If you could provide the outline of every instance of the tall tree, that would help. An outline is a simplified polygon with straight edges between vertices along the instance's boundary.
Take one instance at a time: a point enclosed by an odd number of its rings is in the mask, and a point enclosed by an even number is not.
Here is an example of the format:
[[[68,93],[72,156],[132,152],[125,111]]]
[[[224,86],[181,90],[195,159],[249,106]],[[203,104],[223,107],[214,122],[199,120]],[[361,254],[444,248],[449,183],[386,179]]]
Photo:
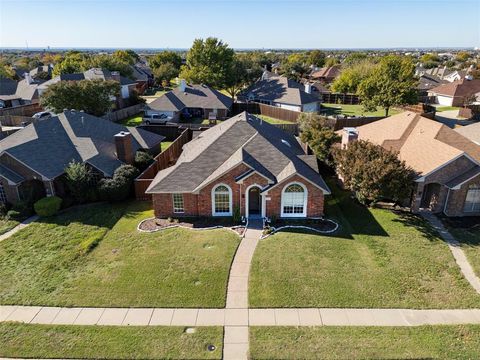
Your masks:
[[[116,81],[110,80],[106,81],[100,80],[83,80],[79,81],[63,81],[50,85],[41,98],[41,103],[43,107],[51,109],[57,113],[63,111],[63,109],[70,109],[83,110],[87,113],[97,116],[102,116],[112,108],[112,96],[118,95],[120,91],[120,84]]]
[[[157,84],[162,84],[165,80],[166,84],[167,84],[178,75],[178,71],[172,63],[168,62],[167,62],[155,68],[153,68],[153,73],[155,80]]]
[[[131,65],[135,64],[139,59],[139,56],[132,50],[117,50],[113,52],[112,57],[122,62],[127,63]]]
[[[307,73],[309,68],[307,64],[308,60],[305,53],[295,53],[290,55],[283,61],[281,65],[281,69],[283,73],[283,75],[291,79],[298,81]]]
[[[187,54],[186,61],[186,65],[182,67],[180,77],[184,78],[188,81],[194,83],[201,83],[221,89],[225,87],[227,83],[228,72],[232,69],[232,64],[234,60],[234,50],[217,38],[210,37],[204,40],[202,39],[196,39]]]
[[[298,120],[300,127],[300,138],[303,142],[308,144],[318,158],[325,163],[332,166],[332,148],[334,144],[340,141],[340,137],[336,134],[332,125],[326,118],[312,113],[302,113]]]
[[[374,70],[374,65],[372,61],[367,60],[364,60],[354,63],[344,69],[332,84],[332,90],[336,92],[343,93],[356,93],[358,89],[359,84],[366,78],[371,75]]]
[[[389,110],[392,106],[416,103],[417,98],[416,87],[418,81],[414,77],[414,71],[415,67],[410,58],[402,56],[389,55],[382,58],[372,73],[359,83],[357,92],[366,111],[375,111],[378,106],[385,110],[385,116],[388,116]]]
[[[342,177],[345,187],[354,192],[358,200],[363,204],[367,205],[377,202],[382,199],[388,199],[396,202],[400,202],[409,198],[413,187],[413,183],[415,176],[415,172],[399,159],[397,154],[386,149],[378,145],[365,141],[355,141],[349,144],[347,148],[334,150],[334,157],[337,173]]]
[[[307,61],[308,65],[312,65],[318,67],[322,67],[325,63],[325,57],[326,59],[325,53],[319,50],[313,50],[309,52],[308,51]]]
[[[182,58],[177,52],[171,51],[163,51],[151,56],[148,60],[148,62],[151,68],[154,69],[159,67],[164,64],[169,63],[173,65],[179,71],[182,64]]]
[[[67,53],[63,59],[58,62],[55,66],[53,70],[53,76],[57,76],[63,74],[69,74],[83,72],[85,68],[85,64],[89,61],[89,56],[86,55],[79,52],[72,52]]]
[[[132,75],[133,71],[129,62],[124,60],[120,57],[116,56],[112,56],[107,54],[101,54],[92,57],[87,61],[83,64],[83,71],[92,68],[99,68],[106,69],[112,71],[118,71],[122,76],[129,77]]]

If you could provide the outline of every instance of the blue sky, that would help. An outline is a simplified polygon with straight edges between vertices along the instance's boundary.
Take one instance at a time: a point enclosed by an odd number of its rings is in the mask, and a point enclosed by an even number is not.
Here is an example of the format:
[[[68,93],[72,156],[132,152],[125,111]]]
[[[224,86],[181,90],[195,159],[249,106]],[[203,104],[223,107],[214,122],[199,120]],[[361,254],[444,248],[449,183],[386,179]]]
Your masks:
[[[384,47],[480,47],[480,0],[326,0],[297,1],[293,0],[213,0],[207,1],[155,0],[147,1],[119,0],[115,1],[99,0],[56,0],[50,1],[0,0],[0,47],[25,47],[26,42],[31,47],[110,47],[133,48],[188,48],[196,37],[217,36],[235,48],[361,48]]]

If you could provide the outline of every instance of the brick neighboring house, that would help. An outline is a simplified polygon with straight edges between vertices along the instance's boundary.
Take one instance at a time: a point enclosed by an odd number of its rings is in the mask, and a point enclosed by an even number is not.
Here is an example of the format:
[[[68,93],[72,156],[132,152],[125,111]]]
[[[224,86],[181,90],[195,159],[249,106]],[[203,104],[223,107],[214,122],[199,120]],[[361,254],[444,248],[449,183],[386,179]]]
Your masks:
[[[464,78],[464,79],[441,85],[427,91],[429,96],[434,96],[438,104],[446,106],[454,106],[461,107],[465,105],[465,100],[476,95],[476,94],[480,92],[480,79],[475,79],[469,80],[468,78]]]
[[[331,193],[318,171],[317,158],[313,155],[307,155],[295,137],[282,131],[278,128],[250,114],[244,112],[203,132],[196,138],[185,145],[182,153],[175,165],[159,172],[145,193],[152,194],[154,212],[156,217],[183,216],[232,216],[236,208],[243,216],[280,217],[321,217],[324,213],[324,196]]]
[[[317,112],[320,108],[320,100],[318,95],[312,93],[312,85],[308,84],[304,85],[283,76],[274,75],[264,73],[262,78],[243,91],[237,97],[239,101],[246,102],[251,101],[265,104],[299,112]]]
[[[97,179],[104,177],[112,177],[115,170],[124,163],[132,164],[137,150],[148,151],[154,155],[160,151],[160,144],[164,137],[145,130],[127,127],[77,111],[66,111],[56,116],[31,124],[0,141],[0,202],[7,203],[14,203],[24,198],[32,188],[40,189],[45,195],[63,195],[65,189],[63,179],[64,170],[70,162],[75,161],[84,163],[88,165]]]
[[[227,118],[233,104],[232,98],[206,85],[196,85],[188,84],[182,79],[179,87],[163,95],[149,104],[145,111],[147,115],[156,115],[163,114],[169,117],[174,121],[179,121],[181,114],[193,117],[199,117],[207,120],[213,113],[216,119],[225,119]]]
[[[373,123],[355,128],[343,128],[342,145],[347,146],[349,141],[358,139],[372,142],[385,148],[399,153],[399,158],[404,161],[417,172],[416,185],[412,195],[411,204],[412,213],[422,210],[430,211],[434,213],[443,213],[447,216],[469,216],[480,215],[480,146],[460,134],[456,131],[442,124],[423,117],[415,113],[407,111]]]
[[[339,64],[334,66],[328,67],[324,67],[312,72],[310,75],[310,79],[319,81],[322,83],[330,83],[334,81],[340,74],[341,72]]]

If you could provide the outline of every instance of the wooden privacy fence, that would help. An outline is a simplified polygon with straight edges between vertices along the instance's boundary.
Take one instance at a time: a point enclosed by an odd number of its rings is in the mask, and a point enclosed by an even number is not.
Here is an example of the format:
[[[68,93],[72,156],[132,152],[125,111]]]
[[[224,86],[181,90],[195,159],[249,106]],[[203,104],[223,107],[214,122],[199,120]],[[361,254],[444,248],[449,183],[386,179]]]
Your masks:
[[[109,120],[113,122],[118,122],[125,119],[129,117],[137,114],[143,111],[144,109],[145,104],[141,103],[142,104],[138,104],[120,109],[113,112],[108,113],[105,115],[101,117],[108,120]]]
[[[22,105],[14,107],[0,109],[0,116],[21,116],[30,117],[36,113],[45,110],[38,103],[34,103],[32,104]]]
[[[27,116],[9,115],[2,115],[4,116],[0,116],[0,124],[3,126],[20,126],[24,123],[30,123],[32,122],[32,118]]]
[[[303,113],[274,106],[252,102],[247,103],[234,103],[232,109],[234,115],[238,114],[244,111],[257,115],[263,115],[274,118],[294,123],[298,121],[298,117]]]
[[[189,129],[185,129],[182,133],[167,149],[156,156],[153,163],[135,179],[134,183],[136,200],[151,200],[151,195],[145,193],[146,190],[150,185],[156,175],[159,171],[167,168],[175,164],[175,163],[182,152],[183,146],[192,139],[192,131]]]
[[[369,124],[382,119],[386,117],[352,117],[350,118],[343,118],[329,119],[329,121],[333,126],[335,131],[340,130],[346,127],[356,127],[364,125]]]

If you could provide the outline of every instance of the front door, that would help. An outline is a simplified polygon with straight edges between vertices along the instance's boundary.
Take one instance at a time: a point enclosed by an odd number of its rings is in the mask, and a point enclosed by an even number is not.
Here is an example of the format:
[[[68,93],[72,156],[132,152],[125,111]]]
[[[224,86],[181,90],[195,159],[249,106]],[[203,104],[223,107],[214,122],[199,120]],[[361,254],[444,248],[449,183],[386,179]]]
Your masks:
[[[431,211],[436,212],[439,204],[439,198],[441,187],[441,185],[437,183],[430,183],[425,186],[424,191],[424,192],[421,204],[421,208],[430,210]]]
[[[253,187],[249,189],[248,198],[248,210],[249,216],[254,215],[260,215],[261,209],[260,193],[260,189],[257,187]]]

